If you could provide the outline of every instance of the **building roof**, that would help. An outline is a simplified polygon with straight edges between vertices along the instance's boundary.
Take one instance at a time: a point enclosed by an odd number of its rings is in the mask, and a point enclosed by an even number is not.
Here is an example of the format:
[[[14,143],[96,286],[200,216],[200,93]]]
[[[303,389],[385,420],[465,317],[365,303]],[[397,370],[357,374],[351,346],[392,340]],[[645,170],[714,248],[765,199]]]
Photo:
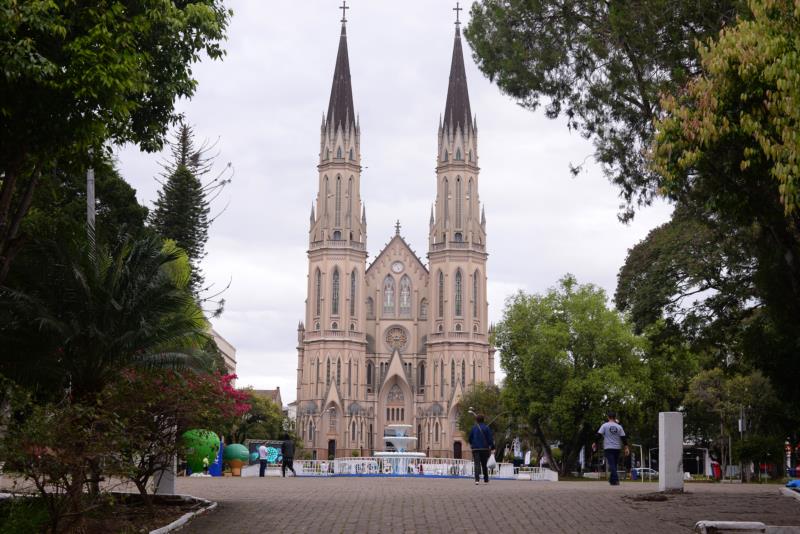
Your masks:
[[[458,25],[456,27],[446,103],[444,118],[444,127],[450,127],[452,131],[457,127],[468,128],[472,119],[461,41],[460,29]]]
[[[275,389],[259,390],[252,390],[252,393],[271,400],[277,404],[282,408],[283,407],[279,386]]]
[[[346,33],[346,27],[344,23],[342,25],[336,62],[333,79],[328,110],[326,118],[329,127],[335,129],[341,125],[344,129],[355,125],[354,111]]]

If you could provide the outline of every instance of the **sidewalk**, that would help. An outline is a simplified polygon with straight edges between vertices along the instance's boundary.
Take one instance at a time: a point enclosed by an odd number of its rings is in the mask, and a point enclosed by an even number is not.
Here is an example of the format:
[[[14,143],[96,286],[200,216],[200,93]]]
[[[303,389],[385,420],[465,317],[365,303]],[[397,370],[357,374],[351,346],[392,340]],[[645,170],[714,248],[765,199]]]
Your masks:
[[[494,481],[487,486],[475,486],[471,480],[433,479],[333,478],[268,478],[179,479],[177,491],[217,501],[219,509],[189,524],[183,532],[215,534],[225,532],[240,534],[270,531],[284,533],[363,533],[489,532],[582,533],[613,534],[642,532],[649,534],[689,532],[698,520],[761,521],[770,525],[800,525],[800,501],[781,495],[777,485],[745,485],[689,484],[684,495],[670,495],[666,501],[636,500],[657,491],[656,483],[624,482],[620,487],[612,487],[602,482],[564,482]]]

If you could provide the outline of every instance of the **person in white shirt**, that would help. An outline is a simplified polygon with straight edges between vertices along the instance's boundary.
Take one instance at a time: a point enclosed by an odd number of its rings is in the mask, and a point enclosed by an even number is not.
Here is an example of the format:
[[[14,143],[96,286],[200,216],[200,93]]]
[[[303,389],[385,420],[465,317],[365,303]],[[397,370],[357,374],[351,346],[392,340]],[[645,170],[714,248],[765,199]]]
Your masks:
[[[260,464],[259,475],[260,477],[264,477],[268,461],[267,458],[268,453],[267,448],[264,444],[261,444],[258,449],[259,460]]]
[[[610,474],[609,481],[610,485],[619,485],[619,480],[617,471],[617,467],[620,453],[624,445],[624,454],[627,456],[629,452],[627,441],[627,437],[622,426],[617,421],[615,412],[609,411],[607,415],[608,420],[598,429],[595,442],[592,448],[596,450],[596,442],[603,438],[604,454]]]

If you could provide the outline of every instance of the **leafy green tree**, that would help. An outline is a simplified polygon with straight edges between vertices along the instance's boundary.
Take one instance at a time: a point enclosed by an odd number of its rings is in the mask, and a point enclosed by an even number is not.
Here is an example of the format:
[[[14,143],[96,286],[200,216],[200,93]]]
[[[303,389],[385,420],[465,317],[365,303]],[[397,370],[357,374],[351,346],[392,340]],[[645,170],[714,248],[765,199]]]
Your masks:
[[[224,53],[221,46],[231,13],[220,0],[199,0],[192,2],[156,2],[149,0],[104,0],[89,7],[67,0],[32,1],[0,0],[0,62],[3,74],[0,78],[0,284],[4,281],[11,263],[11,252],[16,246],[22,221],[30,207],[36,186],[47,179],[64,159],[88,159],[89,149],[99,152],[105,142],[134,142],[150,152],[161,147],[168,125],[178,118],[173,106],[177,97],[192,97],[196,86],[190,66],[204,54],[218,60]]]
[[[665,177],[663,186],[665,193],[685,204],[704,210],[725,228],[739,228],[754,235],[752,255],[755,267],[752,280],[757,291],[755,304],[764,308],[764,314],[746,335],[774,349],[752,360],[765,371],[788,404],[796,405],[800,397],[796,385],[800,379],[797,357],[800,317],[800,213],[797,209],[797,162],[800,155],[796,140],[800,134],[796,103],[798,96],[798,43],[800,39],[800,14],[795,3],[787,0],[750,1],[751,16],[722,31],[717,39],[700,47],[702,72],[688,83],[685,92],[664,99],[664,115],[657,125],[658,133],[652,148],[654,169]]]
[[[564,461],[558,466],[562,474],[570,471],[576,463],[581,446],[589,445],[607,409],[617,409],[631,434],[640,416],[640,406],[648,391],[646,384],[647,377],[642,361],[646,345],[644,340],[634,334],[631,327],[619,313],[608,307],[604,291],[590,284],[579,285],[574,277],[568,275],[544,295],[527,295],[521,292],[507,299],[502,321],[496,326],[494,341],[500,352],[501,365],[506,373],[505,392],[512,408],[531,429],[543,448],[547,457],[552,458],[551,443],[559,442]]]
[[[463,395],[460,401],[461,409],[458,416],[457,423],[459,429],[464,435],[468,435],[475,422],[475,418],[470,409],[476,414],[484,414],[495,438],[497,448],[501,451],[503,446],[502,440],[506,439],[507,432],[513,426],[512,410],[506,406],[501,390],[497,385],[491,384],[476,383],[464,391]]]
[[[280,439],[284,430],[284,418],[281,407],[271,400],[255,393],[250,389],[244,389],[250,407],[249,411],[236,417],[234,425],[229,434],[232,443],[243,443],[247,439]]]
[[[41,243],[33,247],[41,260],[32,264],[23,289],[0,288],[0,344],[4,347],[0,367],[0,373],[44,395],[59,398],[66,390],[73,401],[90,401],[122,370],[135,366],[155,366],[208,365],[200,348],[207,338],[207,322],[187,287],[189,276],[189,266],[185,254],[173,244],[151,237],[136,241],[124,237],[111,248],[104,245]]]
[[[580,0],[483,0],[473,4],[470,23],[465,32],[479,67],[498,87],[525,107],[534,110],[544,103],[547,117],[566,116],[569,126],[594,142],[594,158],[602,165],[608,178],[619,187],[628,207],[622,218],[632,218],[635,205],[649,204],[659,193],[662,178],[650,168],[646,153],[654,134],[653,120],[661,111],[660,96],[665,93],[676,93],[699,69],[699,57],[693,43],[716,35],[721,28],[732,23],[745,6],[745,0],[644,0],[635,2]]]
[[[206,156],[208,149],[205,145],[195,149],[193,129],[189,126],[181,123],[175,141],[170,143],[173,160],[165,166],[164,182],[158,194],[151,220],[153,227],[162,237],[173,240],[187,253],[192,266],[190,286],[196,296],[202,288],[203,276],[199,264],[205,256],[205,247],[208,237],[208,230],[212,221],[209,216],[211,202],[231,180],[223,177],[226,171],[204,184],[202,177],[211,171],[214,158]]]

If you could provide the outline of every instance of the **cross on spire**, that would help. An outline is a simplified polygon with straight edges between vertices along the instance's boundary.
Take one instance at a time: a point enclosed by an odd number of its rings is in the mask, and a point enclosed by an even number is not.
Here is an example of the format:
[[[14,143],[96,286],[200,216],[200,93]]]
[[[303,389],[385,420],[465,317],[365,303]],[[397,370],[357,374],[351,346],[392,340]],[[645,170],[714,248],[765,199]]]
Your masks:
[[[460,13],[459,12],[464,9],[459,7],[459,2],[457,2],[455,8],[452,10],[456,12],[456,20],[455,25],[459,27],[460,23],[459,17]]]
[[[395,225],[396,235],[399,236],[400,234],[400,223],[399,219],[398,219]]]
[[[342,24],[347,22],[346,15],[346,9],[350,9],[346,4],[346,0],[343,0],[343,2],[341,6],[339,6],[339,9],[341,9],[343,13],[343,16],[341,20]]]

